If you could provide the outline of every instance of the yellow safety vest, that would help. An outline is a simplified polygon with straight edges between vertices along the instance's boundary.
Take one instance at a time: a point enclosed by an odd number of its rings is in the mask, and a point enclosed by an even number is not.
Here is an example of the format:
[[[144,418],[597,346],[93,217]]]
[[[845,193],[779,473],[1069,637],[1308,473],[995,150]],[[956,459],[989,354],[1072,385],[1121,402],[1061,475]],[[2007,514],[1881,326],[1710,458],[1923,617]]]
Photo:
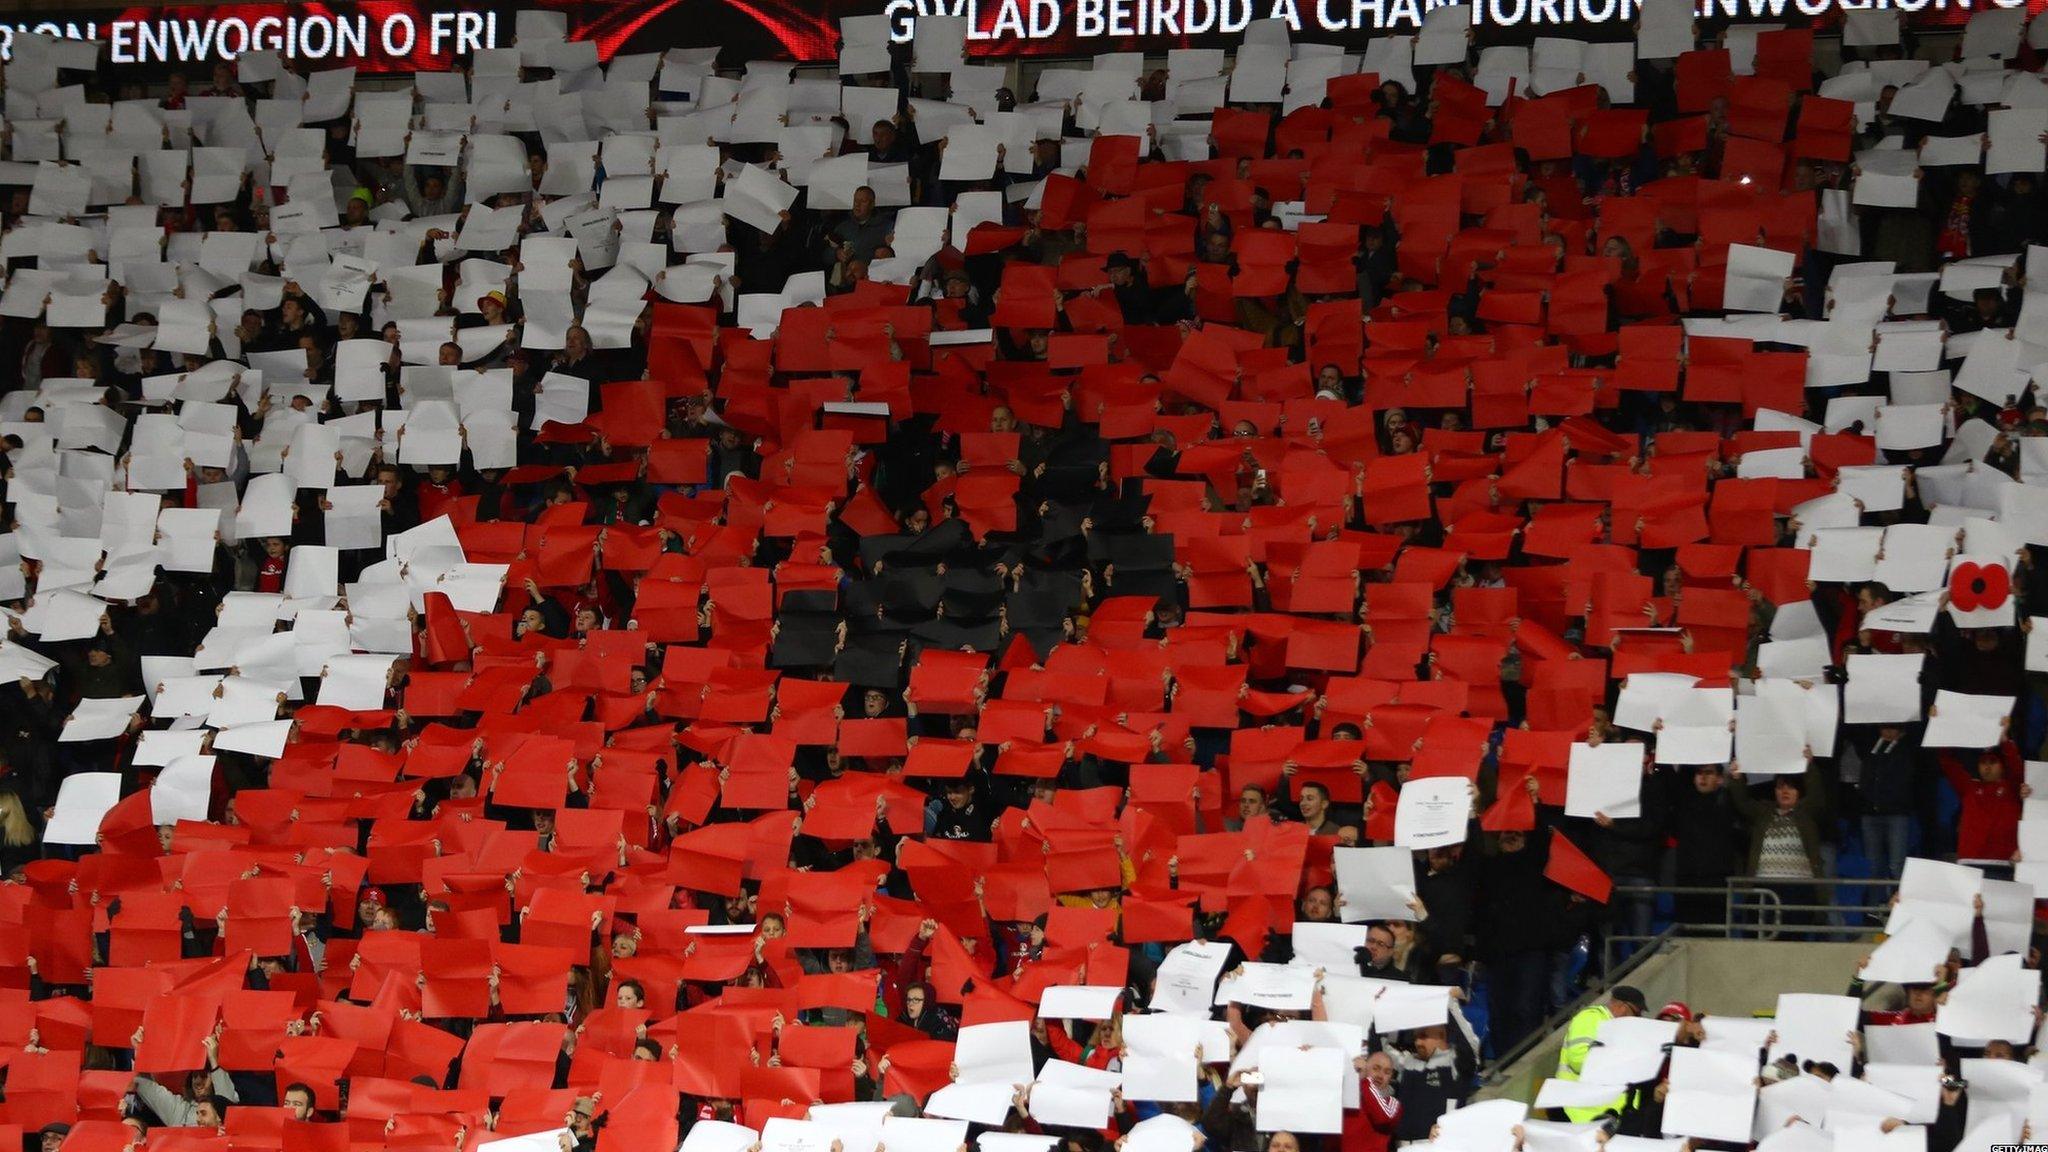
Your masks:
[[[1600,1004],[1583,1009],[1572,1017],[1567,1025],[1555,1075],[1557,1079],[1577,1081],[1600,1025],[1614,1015],[1606,1005]],[[1564,1113],[1574,1123],[1596,1120],[1609,1113],[1619,1113],[1626,1104],[1626,1092],[1607,1105],[1565,1108]]]

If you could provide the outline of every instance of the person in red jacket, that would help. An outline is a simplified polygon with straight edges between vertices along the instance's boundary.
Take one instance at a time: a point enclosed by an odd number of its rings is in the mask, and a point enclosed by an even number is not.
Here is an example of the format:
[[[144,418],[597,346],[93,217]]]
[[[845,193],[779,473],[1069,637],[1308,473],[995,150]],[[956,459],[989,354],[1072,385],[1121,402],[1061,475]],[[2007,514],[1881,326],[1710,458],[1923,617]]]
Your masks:
[[[1354,1064],[1361,1077],[1360,1107],[1344,1113],[1341,1147],[1345,1152],[1385,1152],[1392,1147],[1401,1112],[1401,1106],[1392,1089],[1395,1067],[1392,1058],[1382,1051],[1371,1055],[1356,1058]]]
[[[254,591],[261,593],[279,593],[283,592],[288,563],[289,543],[282,537],[267,537],[262,540]]]
[[[1962,803],[1957,830],[1957,855],[1960,860],[2011,860],[2017,850],[2017,829],[2025,799],[2032,792],[2023,779],[2023,763],[2016,745],[2009,739],[1976,754],[1974,774],[1966,765],[1968,753],[1944,752],[1940,758],[1944,774]]]

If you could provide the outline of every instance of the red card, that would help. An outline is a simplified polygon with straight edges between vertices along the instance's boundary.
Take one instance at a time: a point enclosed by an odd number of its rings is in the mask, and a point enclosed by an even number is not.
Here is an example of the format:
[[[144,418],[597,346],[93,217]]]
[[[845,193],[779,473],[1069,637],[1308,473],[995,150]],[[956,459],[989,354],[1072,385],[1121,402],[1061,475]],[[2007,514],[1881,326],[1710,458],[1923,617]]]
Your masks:
[[[1548,860],[1544,872],[1545,877],[1586,898],[1600,904],[1607,903],[1613,887],[1612,879],[1560,831],[1554,829],[1550,840]]]

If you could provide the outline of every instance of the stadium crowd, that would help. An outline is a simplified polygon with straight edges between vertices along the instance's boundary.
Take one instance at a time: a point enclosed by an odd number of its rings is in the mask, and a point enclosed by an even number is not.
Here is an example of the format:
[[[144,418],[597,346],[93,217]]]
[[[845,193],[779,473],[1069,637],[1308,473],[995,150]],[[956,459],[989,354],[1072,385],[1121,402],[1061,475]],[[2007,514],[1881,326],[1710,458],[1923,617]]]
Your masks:
[[[264,52],[143,92],[84,46],[18,35],[4,85],[0,436],[6,452],[0,711],[0,1125],[40,1152],[409,1149],[748,1152],[1361,1152],[1390,1148],[1978,1148],[2048,1131],[2033,881],[2048,852],[2026,778],[2048,734],[2048,636],[2027,613],[2048,598],[2048,418],[2032,383],[2047,358],[2047,89],[2025,11],[1987,8],[1924,46],[1894,11],[1857,12],[1844,28],[1696,26],[1684,5],[1650,4],[1632,43],[1469,44],[1456,9],[1347,53],[1256,25],[1238,50],[1107,55],[1015,90],[937,18],[900,46],[849,20],[840,77],[691,50],[611,60],[522,15],[520,43],[414,79],[306,71]],[[1838,938],[1885,931],[1867,976],[1756,1023],[1614,987],[1572,1021],[1545,1097],[1468,1105],[1482,1060],[1511,1053],[1619,958],[1671,926]]]

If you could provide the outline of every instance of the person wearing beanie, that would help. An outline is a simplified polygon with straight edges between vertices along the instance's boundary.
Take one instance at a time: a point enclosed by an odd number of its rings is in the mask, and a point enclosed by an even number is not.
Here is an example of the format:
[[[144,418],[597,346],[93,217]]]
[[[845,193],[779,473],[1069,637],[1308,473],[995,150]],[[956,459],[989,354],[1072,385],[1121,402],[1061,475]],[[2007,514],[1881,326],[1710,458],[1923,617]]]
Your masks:
[[[346,227],[366,227],[371,224],[370,213],[374,206],[374,199],[370,190],[364,187],[356,187],[342,206],[343,222]]]

